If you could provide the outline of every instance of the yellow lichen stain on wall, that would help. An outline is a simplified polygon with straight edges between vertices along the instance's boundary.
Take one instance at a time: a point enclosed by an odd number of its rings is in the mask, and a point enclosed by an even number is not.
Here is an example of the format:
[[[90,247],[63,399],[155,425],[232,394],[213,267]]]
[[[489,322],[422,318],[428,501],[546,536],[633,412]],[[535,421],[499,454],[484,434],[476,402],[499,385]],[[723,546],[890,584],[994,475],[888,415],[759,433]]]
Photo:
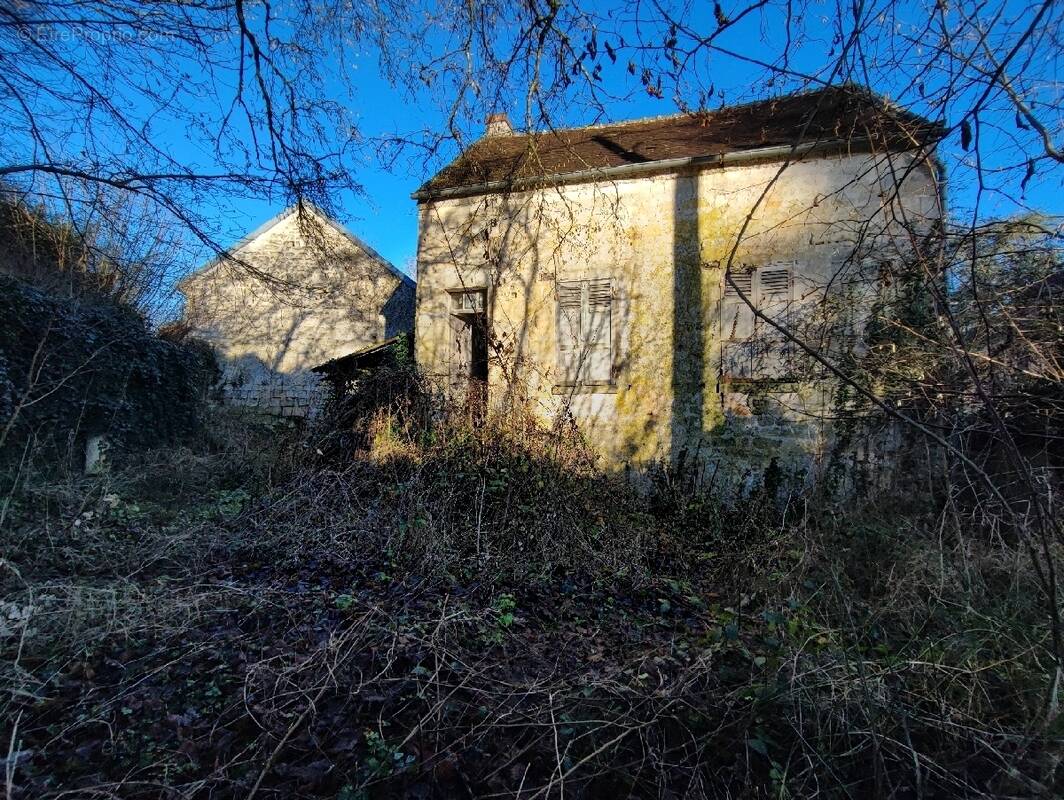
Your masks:
[[[652,331],[669,340],[672,334],[671,303],[661,302],[669,296],[665,283],[671,276],[671,271],[661,264],[648,276],[629,275],[633,286],[641,285],[643,290],[629,305],[629,343],[618,367],[618,391],[616,403],[618,436],[609,454],[620,461],[637,464],[651,462],[668,456],[670,439],[662,399],[669,395],[670,389],[665,377],[671,374],[673,354],[671,348],[658,346],[647,334]]]

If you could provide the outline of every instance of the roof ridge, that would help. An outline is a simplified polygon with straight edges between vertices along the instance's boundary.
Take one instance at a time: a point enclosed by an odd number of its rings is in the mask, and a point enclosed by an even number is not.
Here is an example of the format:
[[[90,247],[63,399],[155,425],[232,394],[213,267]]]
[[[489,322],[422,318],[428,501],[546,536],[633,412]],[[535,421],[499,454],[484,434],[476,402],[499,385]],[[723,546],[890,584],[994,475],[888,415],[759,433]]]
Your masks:
[[[554,135],[570,131],[581,131],[695,117],[705,114],[710,116],[727,111],[735,111],[780,100],[802,98],[824,92],[844,90],[856,96],[863,94],[867,98],[880,101],[885,105],[891,104],[889,100],[865,85],[851,82],[840,84],[830,84],[749,100],[739,103],[723,105],[715,109],[703,109],[642,117],[611,122],[593,123],[588,125],[541,129],[542,130],[516,132],[505,138],[513,138],[543,135]],[[468,149],[483,141],[482,137],[472,143]]]
[[[308,200],[300,200],[288,206],[248,233],[242,236],[234,243],[209,259],[176,281],[174,285],[179,292],[193,280],[202,278],[210,271],[227,261],[237,259],[239,253],[250,244],[265,235],[280,223],[294,214],[298,214],[301,208],[319,217],[322,223],[329,225],[362,251],[369,258],[385,268],[403,282],[413,284],[414,280],[341,222],[315,203]]]

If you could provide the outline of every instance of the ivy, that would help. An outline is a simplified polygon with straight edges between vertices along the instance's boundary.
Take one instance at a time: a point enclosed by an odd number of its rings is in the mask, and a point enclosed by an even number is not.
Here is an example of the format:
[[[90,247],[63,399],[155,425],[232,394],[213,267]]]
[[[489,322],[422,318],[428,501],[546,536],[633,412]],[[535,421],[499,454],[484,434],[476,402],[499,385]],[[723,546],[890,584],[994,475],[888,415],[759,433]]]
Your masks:
[[[124,447],[144,447],[172,440],[197,428],[205,394],[218,373],[212,352],[204,345],[168,341],[153,333],[144,318],[127,306],[94,294],[59,296],[7,275],[0,278],[0,458],[11,458],[29,440],[54,447],[60,455],[92,435],[106,434],[110,442]]]

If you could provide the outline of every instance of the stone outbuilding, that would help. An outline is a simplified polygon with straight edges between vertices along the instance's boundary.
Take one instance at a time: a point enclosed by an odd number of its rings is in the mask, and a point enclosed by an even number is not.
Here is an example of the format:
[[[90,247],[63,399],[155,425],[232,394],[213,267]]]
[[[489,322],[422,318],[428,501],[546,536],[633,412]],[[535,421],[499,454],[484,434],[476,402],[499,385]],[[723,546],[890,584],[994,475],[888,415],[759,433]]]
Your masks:
[[[320,401],[320,376],[312,368],[413,330],[415,282],[321,210],[305,205],[286,210],[237,243],[229,252],[182,280],[177,286],[185,298],[185,318],[190,334],[213,345],[223,369],[222,390],[224,401],[286,416],[306,416]]]
[[[841,86],[712,111],[581,128],[525,133],[514,131],[502,116],[492,114],[486,134],[412,195],[419,204],[415,354],[420,370],[454,392],[485,391],[492,407],[516,398],[549,420],[572,419],[612,469],[688,460],[741,474],[791,452],[816,466],[826,453],[839,393],[827,370],[795,342],[808,342],[832,363],[852,366],[862,358],[868,321],[902,273],[931,258],[923,249],[944,217],[939,169],[932,150],[942,127],[893,106],[860,87]]]

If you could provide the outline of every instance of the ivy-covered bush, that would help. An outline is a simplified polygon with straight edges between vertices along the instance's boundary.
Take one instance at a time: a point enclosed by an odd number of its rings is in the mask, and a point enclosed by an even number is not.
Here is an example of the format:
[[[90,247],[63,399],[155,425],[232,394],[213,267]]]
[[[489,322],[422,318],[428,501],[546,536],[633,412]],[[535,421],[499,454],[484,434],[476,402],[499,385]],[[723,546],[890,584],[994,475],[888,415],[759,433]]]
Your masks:
[[[122,447],[140,447],[171,440],[196,428],[205,394],[218,372],[212,353],[205,345],[170,342],[154,334],[139,313],[112,300],[94,295],[57,296],[12,277],[0,275],[0,459],[10,458],[23,450],[24,443],[53,448],[61,456],[93,435],[106,434],[110,443]]]

